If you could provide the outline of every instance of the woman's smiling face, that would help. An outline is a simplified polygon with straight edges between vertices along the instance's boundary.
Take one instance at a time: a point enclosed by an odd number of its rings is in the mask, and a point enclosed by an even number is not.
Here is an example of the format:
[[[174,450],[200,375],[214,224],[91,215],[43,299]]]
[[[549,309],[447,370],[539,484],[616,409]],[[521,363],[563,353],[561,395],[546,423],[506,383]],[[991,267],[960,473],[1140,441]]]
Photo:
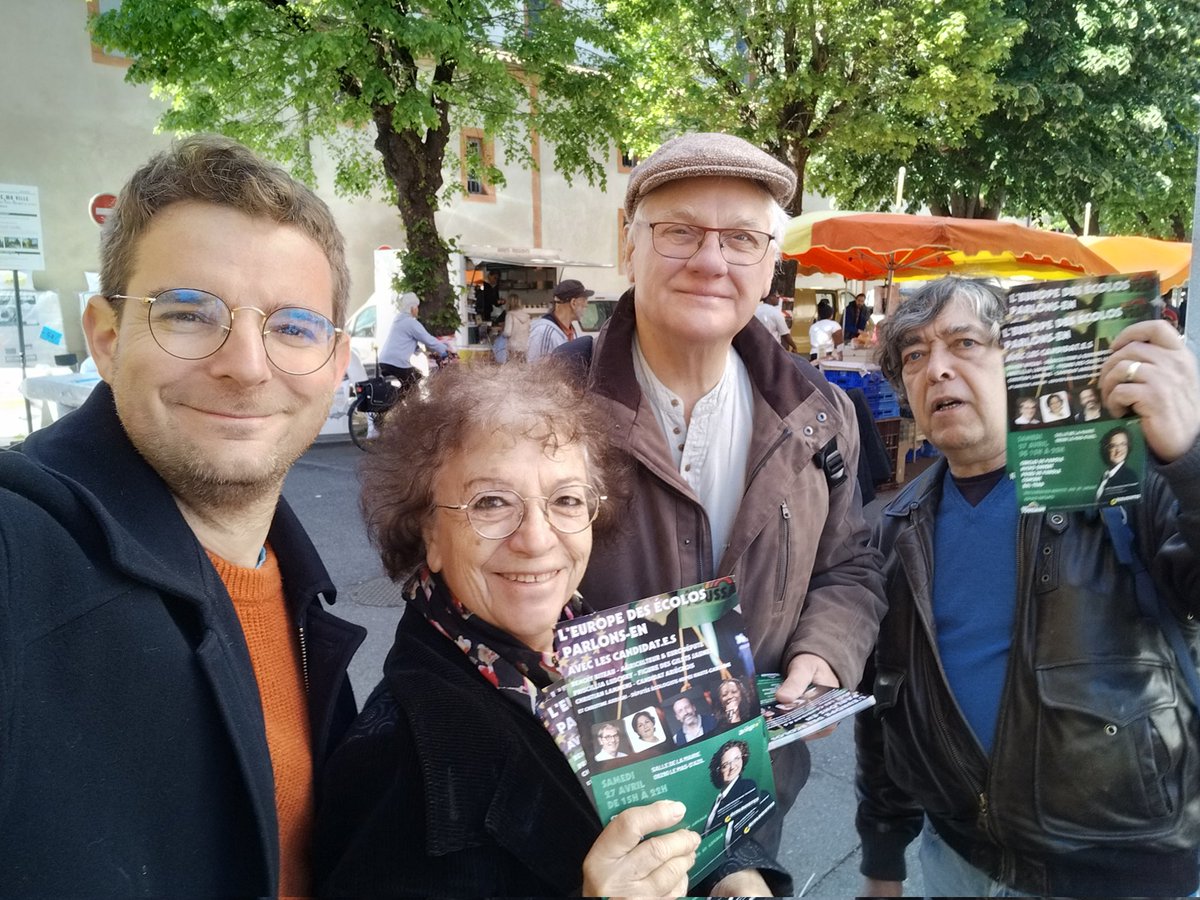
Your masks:
[[[501,540],[480,537],[462,510],[435,508],[424,529],[426,560],[432,572],[440,572],[454,597],[468,610],[541,652],[553,649],[553,631],[562,609],[581,582],[593,544],[591,526],[576,534],[562,534],[549,525],[542,500],[529,499],[523,520],[515,532]],[[437,504],[455,505],[466,502],[481,491],[508,490],[527,498],[548,497],[567,485],[591,483],[583,448],[526,435],[523,428],[502,429],[475,435],[464,450],[449,457],[434,479],[434,499]]]

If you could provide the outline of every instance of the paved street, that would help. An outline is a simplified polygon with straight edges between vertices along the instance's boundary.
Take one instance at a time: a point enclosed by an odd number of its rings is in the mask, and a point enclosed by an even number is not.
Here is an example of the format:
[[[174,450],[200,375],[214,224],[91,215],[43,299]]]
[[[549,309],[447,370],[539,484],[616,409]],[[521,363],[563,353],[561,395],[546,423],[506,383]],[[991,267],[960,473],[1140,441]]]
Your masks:
[[[318,444],[293,468],[285,487],[285,494],[310,532],[340,592],[335,612],[368,628],[370,634],[351,665],[351,676],[360,702],[375,684],[400,614],[398,590],[384,577],[376,554],[369,545],[358,509],[358,485],[355,467],[362,454],[347,442]],[[852,728],[846,722],[830,737],[810,744],[813,755],[813,773],[785,827],[783,860],[795,877],[798,892],[808,882],[805,897],[844,897],[857,895],[861,880],[858,874],[859,847],[853,824],[854,809]],[[914,850],[910,850],[910,878],[906,885],[907,893],[919,895],[922,888]],[[867,511],[874,512],[881,506],[878,499]]]

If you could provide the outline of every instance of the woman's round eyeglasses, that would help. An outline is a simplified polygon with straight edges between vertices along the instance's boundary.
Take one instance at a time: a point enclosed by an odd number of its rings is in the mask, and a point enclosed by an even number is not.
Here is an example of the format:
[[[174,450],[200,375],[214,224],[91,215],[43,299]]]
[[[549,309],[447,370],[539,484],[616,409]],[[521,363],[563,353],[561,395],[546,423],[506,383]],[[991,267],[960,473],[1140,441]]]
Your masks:
[[[506,539],[520,528],[526,514],[529,501],[540,501],[548,523],[556,531],[562,534],[572,534],[581,532],[588,528],[597,516],[600,502],[607,499],[588,484],[572,484],[561,487],[549,496],[523,496],[508,490],[487,490],[476,493],[467,502],[455,505],[435,504],[435,508],[464,511],[471,527],[483,538],[497,540]]]
[[[256,312],[263,317],[262,337],[266,356],[274,366],[287,374],[304,375],[317,371],[331,358],[340,330],[324,315],[305,307],[281,307],[268,313],[254,306],[242,306],[231,309],[220,297],[202,290],[181,288],[165,290],[151,296],[112,295],[111,299],[140,301],[146,304],[150,331],[159,347],[174,357],[187,360],[199,360],[213,355],[224,345],[231,331],[235,314],[244,310]]]

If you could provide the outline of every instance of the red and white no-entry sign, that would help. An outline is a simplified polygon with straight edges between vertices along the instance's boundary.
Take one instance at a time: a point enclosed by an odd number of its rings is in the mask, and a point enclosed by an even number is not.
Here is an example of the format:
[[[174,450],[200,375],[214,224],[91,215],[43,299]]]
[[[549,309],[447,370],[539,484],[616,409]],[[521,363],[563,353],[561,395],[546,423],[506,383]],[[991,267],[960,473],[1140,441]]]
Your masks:
[[[117,197],[110,193],[101,193],[92,197],[89,203],[89,215],[93,221],[102,226],[107,218],[115,209]]]

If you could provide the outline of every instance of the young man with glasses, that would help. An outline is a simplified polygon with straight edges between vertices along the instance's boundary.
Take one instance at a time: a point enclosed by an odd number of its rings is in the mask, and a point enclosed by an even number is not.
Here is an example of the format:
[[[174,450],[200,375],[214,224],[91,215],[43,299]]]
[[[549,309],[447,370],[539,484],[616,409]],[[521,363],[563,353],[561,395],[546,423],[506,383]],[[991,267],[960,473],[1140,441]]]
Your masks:
[[[626,195],[626,266],[632,285],[594,343],[588,377],[589,389],[603,398],[618,442],[634,462],[634,483],[623,529],[596,545],[580,592],[600,609],[729,574],[735,575],[757,668],[786,673],[780,699],[796,699],[811,683],[856,686],[884,609],[878,555],[871,549],[854,478],[860,443],[852,406],[807,363],[791,357],[754,317],[755,307],[771,286],[785,214],[797,180],[789,168],[744,141],[724,134],[689,134],[670,140],[632,172]],[[785,811],[808,776],[809,756],[798,741],[774,759],[781,804]],[[779,815],[764,840],[777,846]],[[746,883],[744,894],[763,889],[762,884]]]
[[[142,167],[126,185],[101,238],[101,293],[84,312],[84,334],[103,380],[83,407],[0,458],[0,809],[0,880],[5,892],[70,895],[116,894],[299,895],[307,893],[314,773],[355,712],[345,669],[364,632],[323,610],[334,589],[311,543],[281,494],[284,476],[318,433],[347,363],[348,348],[340,330],[349,291],[342,238],[326,205],[291,177],[225,138],[197,137],[180,142]]]

